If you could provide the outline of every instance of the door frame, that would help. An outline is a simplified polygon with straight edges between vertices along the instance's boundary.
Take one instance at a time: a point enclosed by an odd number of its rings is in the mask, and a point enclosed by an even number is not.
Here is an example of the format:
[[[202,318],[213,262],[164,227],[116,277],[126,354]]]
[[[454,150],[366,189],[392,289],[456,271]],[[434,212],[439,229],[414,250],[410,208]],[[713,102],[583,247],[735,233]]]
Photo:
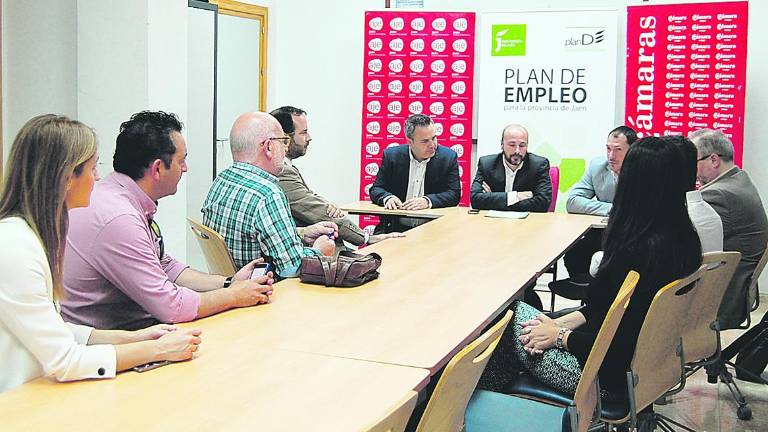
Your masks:
[[[259,52],[260,56],[259,63],[259,111],[266,111],[267,81],[267,72],[268,20],[268,8],[264,7],[232,0],[210,0],[210,3],[218,6],[218,13],[233,16],[256,20],[260,22],[260,28],[261,36],[259,42]]]
[[[217,169],[216,165],[217,155],[217,106],[217,87],[216,83],[218,78],[217,73],[218,43],[218,6],[205,1],[195,0],[188,0],[188,7],[212,11],[214,23],[213,42],[213,98],[212,103],[213,108],[212,141],[211,140],[213,158],[212,165],[212,180],[215,180]]]

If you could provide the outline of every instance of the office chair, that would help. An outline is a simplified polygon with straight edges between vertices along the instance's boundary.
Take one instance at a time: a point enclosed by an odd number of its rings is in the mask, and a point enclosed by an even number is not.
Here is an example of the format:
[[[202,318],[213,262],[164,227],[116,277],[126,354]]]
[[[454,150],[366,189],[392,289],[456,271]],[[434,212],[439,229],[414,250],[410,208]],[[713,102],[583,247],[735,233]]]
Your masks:
[[[211,274],[216,274],[226,276],[234,275],[236,271],[235,265],[231,255],[222,236],[217,232],[197,221],[187,217],[187,221],[205,257],[207,266]]]
[[[466,418],[466,432],[515,431],[587,431],[595,412],[602,412],[598,379],[598,372],[623,316],[627,308],[639,278],[638,273],[631,271],[626,277],[601,327],[583,370],[573,398],[550,389],[529,376],[525,378],[525,383],[516,383],[522,395],[509,395],[483,390],[479,390],[474,393],[467,409]]]
[[[428,432],[461,431],[464,424],[464,416],[467,404],[487,363],[496,347],[512,317],[512,311],[507,311],[503,318],[484,333],[456,354],[449,362],[439,380],[417,427],[415,432]]]

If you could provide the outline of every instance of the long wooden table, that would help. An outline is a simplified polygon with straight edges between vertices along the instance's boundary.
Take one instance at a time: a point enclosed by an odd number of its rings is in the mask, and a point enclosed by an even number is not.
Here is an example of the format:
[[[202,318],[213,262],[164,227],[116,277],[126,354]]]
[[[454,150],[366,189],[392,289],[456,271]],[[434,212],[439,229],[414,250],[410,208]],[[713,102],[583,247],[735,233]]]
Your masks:
[[[532,282],[595,222],[594,217],[559,214],[532,214],[525,220],[493,219],[467,213],[460,210],[409,231],[406,238],[388,240],[366,248],[363,252],[378,252],[383,258],[379,279],[357,288],[331,288],[300,283],[298,279],[286,280],[276,285],[271,304],[251,309],[237,310],[199,320],[196,324],[205,327],[207,338],[231,338],[244,337],[255,329],[263,329],[260,344],[281,349],[423,368],[433,373],[439,369],[516,297],[521,288]]]
[[[424,385],[428,379],[427,370],[302,353],[257,349],[260,330],[253,329],[251,338],[218,341],[205,336],[201,355],[194,361],[171,365],[143,373],[129,372],[119,375],[115,380],[62,383],[39,379],[0,395],[0,430],[5,431],[208,431],[360,431],[381,418],[410,393]]]
[[[363,250],[383,255],[380,279],[357,288],[331,288],[300,283],[297,278],[277,283],[271,304],[232,310],[185,325],[204,329],[203,353],[196,361],[164,367],[144,374],[126,373],[111,381],[58,384],[39,379],[0,396],[0,416],[3,430],[75,429],[146,430],[236,430],[250,428],[261,430],[358,430],[380,417],[411,390],[417,390],[459,350],[480,333],[484,327],[591,227],[599,224],[599,218],[564,214],[532,214],[525,220],[494,219],[467,214],[466,208],[453,208],[437,219],[407,232],[407,238],[387,240]]]

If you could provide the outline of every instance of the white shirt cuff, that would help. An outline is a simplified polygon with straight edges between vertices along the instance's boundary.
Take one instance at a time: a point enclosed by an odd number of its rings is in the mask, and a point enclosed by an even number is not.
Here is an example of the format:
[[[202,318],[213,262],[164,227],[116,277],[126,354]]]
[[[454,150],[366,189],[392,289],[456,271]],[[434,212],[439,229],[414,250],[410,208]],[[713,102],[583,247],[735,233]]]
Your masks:
[[[58,381],[66,381],[88,379],[103,379],[114,378],[116,375],[116,351],[113,345],[105,344],[103,345],[95,345],[81,346],[73,352],[73,355],[81,357],[70,362],[70,367],[47,373],[50,376],[55,376]]]
[[[603,258],[604,252],[602,251],[598,251],[593,254],[590,265],[589,272],[592,277],[595,277]]]
[[[519,199],[516,191],[509,191],[511,192],[507,192],[507,205],[509,206],[513,205],[519,201]]]

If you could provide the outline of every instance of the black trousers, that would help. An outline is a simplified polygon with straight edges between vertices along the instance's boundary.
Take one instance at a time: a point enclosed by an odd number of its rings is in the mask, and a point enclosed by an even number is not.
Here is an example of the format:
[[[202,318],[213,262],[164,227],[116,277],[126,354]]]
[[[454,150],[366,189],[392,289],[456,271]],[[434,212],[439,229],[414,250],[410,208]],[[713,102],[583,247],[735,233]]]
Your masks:
[[[756,346],[762,342],[766,330],[768,330],[768,312],[766,312],[758,324],[757,324],[734,340],[730,345],[722,349],[721,357],[725,360],[730,360],[740,352],[744,352],[749,351],[751,347]]]
[[[589,275],[589,269],[592,257],[594,253],[602,249],[602,241],[603,229],[590,229],[564,256],[564,263],[570,277],[585,278]]]
[[[400,217],[390,216],[380,216],[379,219],[380,219],[379,223],[374,230],[374,234],[386,234],[396,232],[405,232],[410,229],[429,221],[429,219],[424,219],[423,222],[413,226],[405,225],[400,222]]]

